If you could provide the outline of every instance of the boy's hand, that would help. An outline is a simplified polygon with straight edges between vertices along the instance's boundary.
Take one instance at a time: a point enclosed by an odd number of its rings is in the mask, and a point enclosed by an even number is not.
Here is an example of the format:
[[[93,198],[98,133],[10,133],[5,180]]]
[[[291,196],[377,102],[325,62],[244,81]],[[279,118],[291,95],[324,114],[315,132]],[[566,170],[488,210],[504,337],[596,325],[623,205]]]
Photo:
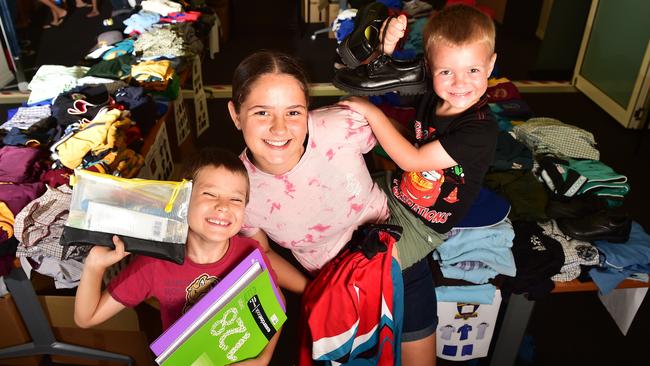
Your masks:
[[[396,46],[400,39],[404,37],[407,25],[407,17],[402,14],[395,18],[388,18],[384,23],[380,32],[380,38],[385,31],[385,36],[383,39],[383,51],[385,54],[392,55],[393,51],[395,50]]]
[[[381,112],[381,110],[369,101],[367,99],[355,96],[350,96],[338,102],[338,104],[348,107],[352,110],[357,112],[364,116],[369,122],[372,120],[372,116],[378,111]]]
[[[113,237],[113,242],[115,246],[115,250],[108,247],[96,245],[92,248],[85,262],[85,266],[91,266],[92,268],[105,269],[118,262],[131,253],[125,251],[125,246],[123,241],[115,234]]]

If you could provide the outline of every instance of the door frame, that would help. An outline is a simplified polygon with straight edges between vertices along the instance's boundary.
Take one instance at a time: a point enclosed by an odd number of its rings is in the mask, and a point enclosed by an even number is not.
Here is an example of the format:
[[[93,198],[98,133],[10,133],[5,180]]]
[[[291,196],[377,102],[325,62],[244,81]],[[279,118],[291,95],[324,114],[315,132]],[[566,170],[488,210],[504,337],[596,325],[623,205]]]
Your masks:
[[[626,107],[621,106],[596,86],[585,78],[581,76],[580,72],[583,62],[599,3],[599,0],[592,0],[588,17],[573,75],[572,84],[580,91],[601,107],[623,126],[627,128],[642,128],[648,109],[650,82],[650,40],[648,41],[642,61],[630,99]]]

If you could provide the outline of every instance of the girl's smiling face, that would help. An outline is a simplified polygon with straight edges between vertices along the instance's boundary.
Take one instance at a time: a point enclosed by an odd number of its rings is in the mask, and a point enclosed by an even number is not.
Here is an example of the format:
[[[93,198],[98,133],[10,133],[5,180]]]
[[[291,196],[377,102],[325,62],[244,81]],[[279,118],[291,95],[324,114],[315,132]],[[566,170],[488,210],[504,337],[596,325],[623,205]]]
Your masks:
[[[251,152],[255,166],[266,173],[278,175],[290,171],[299,161],[304,151],[304,144],[307,134],[307,102],[304,91],[297,79],[290,75],[284,74],[267,73],[259,77],[251,86],[250,92],[237,112],[232,101],[228,105],[231,116],[237,128],[241,130],[247,146]]]

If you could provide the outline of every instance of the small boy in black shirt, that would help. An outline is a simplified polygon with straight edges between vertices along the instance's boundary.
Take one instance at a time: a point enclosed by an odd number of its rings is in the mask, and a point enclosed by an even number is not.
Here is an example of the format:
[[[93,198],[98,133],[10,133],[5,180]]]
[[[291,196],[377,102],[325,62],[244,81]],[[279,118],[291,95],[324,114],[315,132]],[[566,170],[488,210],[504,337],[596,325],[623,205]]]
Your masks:
[[[342,103],[365,115],[380,144],[402,171],[393,180],[390,194],[417,215],[429,226],[438,233],[446,233],[465,215],[479,192],[482,181],[494,154],[498,131],[498,127],[487,104],[486,90],[488,77],[492,71],[496,58],[494,51],[495,31],[492,20],[475,8],[463,5],[453,5],[445,8],[429,20],[425,32],[424,44],[434,90],[422,96],[417,104],[416,118],[414,122],[415,144],[405,138],[381,110],[362,98],[352,97]],[[387,25],[387,34],[403,34],[407,19],[401,15]],[[387,44],[391,37],[386,36],[384,49],[391,49],[395,46]]]
[[[380,144],[400,169],[378,185],[386,191],[391,214],[390,223],[405,227],[404,233],[417,233],[409,237],[404,234],[396,246],[405,281],[412,269],[426,267],[426,256],[445,240],[447,232],[464,217],[479,193],[484,176],[493,158],[498,134],[498,126],[488,107],[486,94],[488,78],[492,71],[496,58],[494,50],[495,30],[492,20],[475,8],[463,5],[452,5],[445,8],[429,20],[424,32],[424,45],[434,92],[423,95],[417,104],[416,118],[413,124],[415,144],[405,138],[379,108],[362,98],[353,97],[341,102],[365,116]],[[402,363],[406,365],[435,365],[436,356],[435,337],[435,326],[429,331],[408,332],[409,328],[417,329],[405,318],[402,348]],[[404,304],[413,313],[436,315],[435,293],[431,294],[433,281],[429,271],[416,281],[409,278],[409,283],[427,283],[417,294],[428,300]],[[391,53],[399,39],[403,36],[408,21],[402,14],[385,25],[384,52]],[[437,320],[423,319],[415,321],[437,324]]]

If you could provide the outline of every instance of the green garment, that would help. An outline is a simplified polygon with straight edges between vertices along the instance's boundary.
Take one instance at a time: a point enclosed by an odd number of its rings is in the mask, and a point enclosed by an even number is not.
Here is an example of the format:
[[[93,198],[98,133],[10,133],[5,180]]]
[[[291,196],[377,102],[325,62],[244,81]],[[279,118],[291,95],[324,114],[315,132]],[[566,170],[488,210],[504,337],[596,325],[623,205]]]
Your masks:
[[[512,170],[508,171],[491,172],[486,174],[483,185],[506,197],[510,201],[511,207],[509,218],[513,220],[538,221],[548,220],[545,210],[548,200],[548,194],[543,184],[537,180],[531,171]]]
[[[392,178],[391,172],[381,172],[374,176],[374,180],[380,188],[386,194],[390,213],[389,224],[397,225],[403,228],[402,236],[396,244],[402,270],[404,270],[410,267],[433,252],[436,248],[446,240],[447,235],[438,233],[429,227],[398,201],[393,195],[390,190],[390,182]]]

